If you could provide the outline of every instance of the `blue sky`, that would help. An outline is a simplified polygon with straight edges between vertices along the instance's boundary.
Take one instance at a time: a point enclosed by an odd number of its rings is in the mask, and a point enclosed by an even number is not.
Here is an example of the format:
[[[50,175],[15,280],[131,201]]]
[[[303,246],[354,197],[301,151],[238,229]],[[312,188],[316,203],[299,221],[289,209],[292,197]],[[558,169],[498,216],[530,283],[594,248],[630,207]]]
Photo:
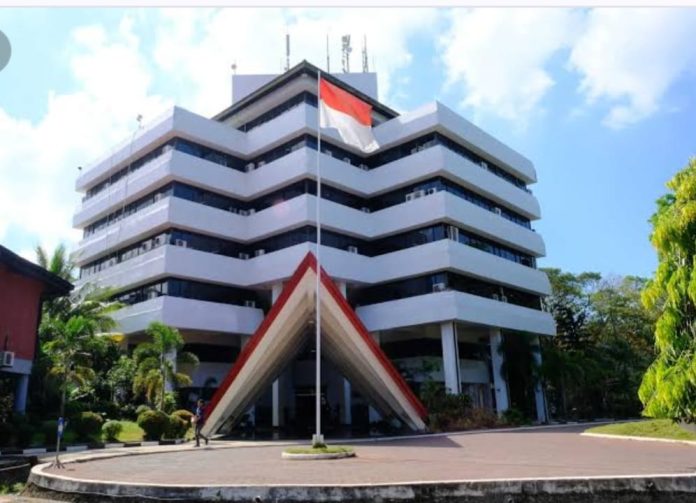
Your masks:
[[[80,197],[73,190],[78,165],[86,165],[132,132],[138,113],[148,122],[174,103],[209,116],[230,103],[229,67],[235,61],[241,73],[272,73],[281,70],[285,29],[292,37],[292,65],[304,58],[323,66],[325,37],[330,32],[332,65],[339,67],[340,35],[350,32],[354,41],[352,68],[359,69],[362,34],[367,34],[370,55],[379,74],[381,101],[403,112],[438,99],[534,161],[539,181],[532,188],[542,207],[542,219],[533,225],[545,238],[548,256],[539,265],[579,272],[591,270],[607,274],[651,275],[657,262],[647,237],[655,200],[666,191],[664,183],[696,153],[696,46],[691,39],[696,28],[696,9],[255,9],[5,9],[0,9],[0,28],[14,45],[11,62],[0,74],[0,243],[29,257],[36,243],[51,247],[62,241],[74,245],[80,234],[71,229],[71,215]]]

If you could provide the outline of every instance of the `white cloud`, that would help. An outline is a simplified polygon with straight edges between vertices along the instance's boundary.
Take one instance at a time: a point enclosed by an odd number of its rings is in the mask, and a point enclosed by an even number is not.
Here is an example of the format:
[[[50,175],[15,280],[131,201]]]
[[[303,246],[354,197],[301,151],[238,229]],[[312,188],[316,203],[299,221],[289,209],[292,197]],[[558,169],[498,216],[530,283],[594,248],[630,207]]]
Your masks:
[[[685,72],[693,68],[696,63],[696,45],[693,40],[696,29],[696,9],[616,9],[602,8],[591,11],[588,16],[587,27],[577,41],[570,57],[570,65],[582,74],[580,89],[590,105],[602,98],[613,104],[603,122],[610,127],[618,128],[634,123],[651,115],[658,110],[665,94],[673,83]]]
[[[554,79],[546,68],[552,56],[572,43],[580,23],[580,17],[577,11],[565,9],[469,9],[451,11],[451,25],[440,41],[443,48],[443,60],[447,79],[446,86],[449,90],[458,87],[463,95],[462,106],[494,114],[510,120],[526,121],[547,91],[554,85]]]
[[[104,152],[111,145],[127,136],[134,126],[136,114],[141,113],[148,117],[164,109],[169,104],[160,97],[147,95],[151,78],[129,18],[125,18],[116,31],[110,34],[100,25],[79,28],[71,34],[69,57],[71,74],[80,84],[75,92],[64,94],[49,92],[47,110],[44,116],[34,124],[9,114],[0,107],[0,240],[4,240],[11,230],[35,242],[21,242],[23,254],[36,243],[52,248],[62,241],[73,243],[79,239],[79,233],[71,229],[72,216],[78,201],[74,186],[78,165],[83,165]]]
[[[230,104],[230,65],[235,62],[240,73],[281,73],[285,63],[285,33],[289,31],[291,38],[291,67],[304,58],[324,68],[326,59],[326,34],[330,34],[331,71],[340,71],[340,36],[350,33],[352,40],[351,71],[361,69],[361,53],[363,36],[367,36],[370,67],[375,60],[379,71],[380,96],[387,102],[391,97],[391,82],[395,72],[408,66],[413,58],[408,47],[408,39],[419,34],[434,34],[438,17],[437,10],[420,8],[390,9],[238,9],[195,10],[175,9],[163,11],[158,30],[154,55],[156,63],[186,90],[178,98],[180,104],[202,114],[212,115]]]

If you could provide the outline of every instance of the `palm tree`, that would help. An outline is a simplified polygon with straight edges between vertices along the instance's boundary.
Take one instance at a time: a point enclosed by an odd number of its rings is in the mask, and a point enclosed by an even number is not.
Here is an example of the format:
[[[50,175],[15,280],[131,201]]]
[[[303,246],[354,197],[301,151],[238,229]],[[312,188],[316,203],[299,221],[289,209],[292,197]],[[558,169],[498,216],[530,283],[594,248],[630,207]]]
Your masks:
[[[65,321],[59,318],[48,320],[45,328],[52,338],[44,344],[44,350],[50,361],[48,375],[58,380],[61,396],[59,417],[64,419],[67,392],[70,387],[77,388],[82,387],[95,378],[95,374],[91,366],[91,355],[100,349],[100,345],[106,343],[103,338],[97,337],[98,323],[91,319],[80,316],[74,316]],[[60,436],[58,434],[55,465],[61,466],[58,456],[60,445]]]
[[[133,392],[138,395],[144,394],[149,403],[157,403],[158,410],[163,410],[167,383],[172,383],[176,386],[190,386],[192,381],[189,375],[176,371],[176,367],[169,356],[176,351],[176,364],[183,364],[198,365],[199,359],[192,353],[180,350],[184,344],[183,339],[178,330],[159,322],[152,322],[145,333],[152,338],[151,342],[145,342],[138,345],[134,353],[137,369],[133,384]]]

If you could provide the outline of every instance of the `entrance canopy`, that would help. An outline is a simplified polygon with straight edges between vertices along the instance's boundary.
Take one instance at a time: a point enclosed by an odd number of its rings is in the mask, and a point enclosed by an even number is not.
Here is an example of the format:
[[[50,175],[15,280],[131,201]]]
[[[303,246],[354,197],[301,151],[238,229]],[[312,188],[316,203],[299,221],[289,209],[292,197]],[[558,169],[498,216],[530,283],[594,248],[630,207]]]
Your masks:
[[[217,432],[225,425],[234,423],[294,358],[314,333],[313,329],[315,317],[317,263],[313,254],[308,252],[266,317],[244,348],[227,376],[213,397],[207,411],[207,419],[203,430],[205,434]],[[373,339],[332,280],[322,268],[320,290],[322,341],[322,356],[330,360],[345,377],[385,416],[394,415],[414,430],[424,430],[427,411],[395,368]]]

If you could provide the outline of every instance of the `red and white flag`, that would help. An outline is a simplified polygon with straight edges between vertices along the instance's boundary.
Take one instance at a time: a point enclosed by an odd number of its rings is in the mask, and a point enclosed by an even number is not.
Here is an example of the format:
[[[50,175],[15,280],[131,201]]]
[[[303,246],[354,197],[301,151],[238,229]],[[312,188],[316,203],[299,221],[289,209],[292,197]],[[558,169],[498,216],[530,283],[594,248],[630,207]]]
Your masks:
[[[319,105],[320,117],[320,127],[329,127],[337,129],[343,141],[367,153],[375,151],[379,146],[374,137],[371,124],[371,105],[359,99],[342,89],[320,78],[320,101]]]

